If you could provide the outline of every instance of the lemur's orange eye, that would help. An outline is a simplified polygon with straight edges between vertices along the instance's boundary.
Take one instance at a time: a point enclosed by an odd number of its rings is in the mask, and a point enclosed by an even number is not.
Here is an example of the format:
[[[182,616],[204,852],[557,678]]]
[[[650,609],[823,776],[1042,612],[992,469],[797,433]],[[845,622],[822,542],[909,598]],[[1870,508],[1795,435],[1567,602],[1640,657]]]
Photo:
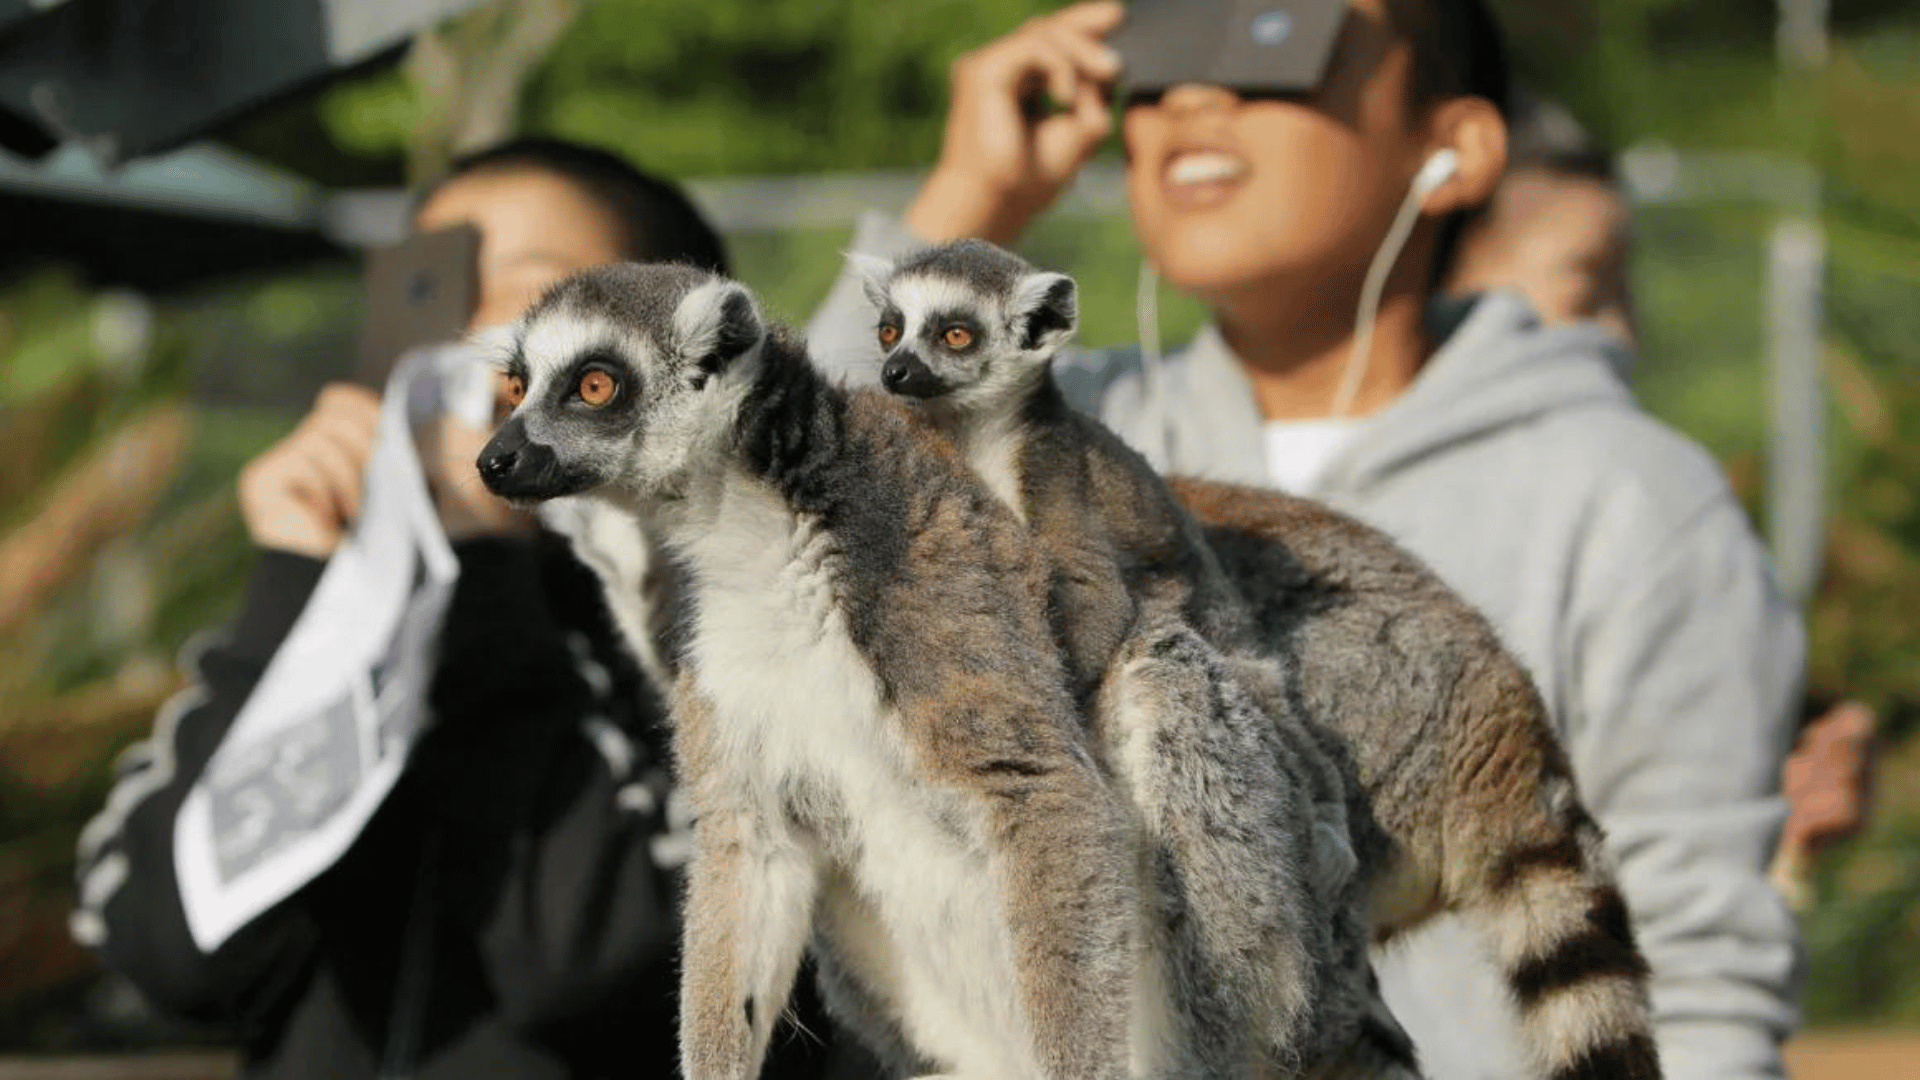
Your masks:
[[[606,405],[615,395],[618,389],[618,382],[613,376],[603,370],[595,369],[586,372],[581,378],[579,385],[579,397],[589,405],[597,407]]]
[[[974,341],[973,331],[961,326],[948,327],[943,334],[943,340],[948,347],[954,349],[964,349]]]
[[[878,334],[879,343],[883,348],[890,349],[896,345],[900,338],[900,328],[892,324],[884,324],[879,327]]]
[[[506,376],[505,389],[506,400],[510,406],[516,407],[524,401],[526,394],[526,386],[524,378],[518,375],[510,374]]]

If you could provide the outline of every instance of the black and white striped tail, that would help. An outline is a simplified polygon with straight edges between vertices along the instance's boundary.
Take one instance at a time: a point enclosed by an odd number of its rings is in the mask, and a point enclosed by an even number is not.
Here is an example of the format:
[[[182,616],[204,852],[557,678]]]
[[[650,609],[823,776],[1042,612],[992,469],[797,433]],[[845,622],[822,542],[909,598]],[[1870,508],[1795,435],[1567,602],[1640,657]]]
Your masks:
[[[1497,865],[1482,902],[1475,906],[1494,947],[1506,983],[1520,1013],[1522,1030],[1540,1076],[1553,1080],[1660,1080],[1661,1070],[1653,1035],[1647,992],[1648,967],[1634,940],[1627,905],[1602,860],[1598,827],[1580,812],[1560,840],[1510,851]]]

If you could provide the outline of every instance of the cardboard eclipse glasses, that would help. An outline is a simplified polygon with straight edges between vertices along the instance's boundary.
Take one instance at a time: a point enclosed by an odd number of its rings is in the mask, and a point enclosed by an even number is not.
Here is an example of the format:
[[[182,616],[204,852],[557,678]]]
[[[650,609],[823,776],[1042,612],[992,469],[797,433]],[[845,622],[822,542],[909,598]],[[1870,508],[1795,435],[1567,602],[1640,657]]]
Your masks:
[[[1222,86],[1247,94],[1305,95],[1317,90],[1325,76],[1349,8],[1347,0],[1137,0],[1129,5],[1126,24],[1108,41],[1125,63],[1119,89],[1125,96],[1158,94],[1182,82]]]

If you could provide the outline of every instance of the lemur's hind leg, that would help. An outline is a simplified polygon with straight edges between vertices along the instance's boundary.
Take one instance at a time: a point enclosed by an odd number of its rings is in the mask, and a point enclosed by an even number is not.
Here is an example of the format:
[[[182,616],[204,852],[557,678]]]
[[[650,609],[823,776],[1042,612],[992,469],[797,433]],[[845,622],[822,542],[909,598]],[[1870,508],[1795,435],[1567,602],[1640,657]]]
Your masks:
[[[1369,996],[1368,1008],[1347,1047],[1322,1058],[1307,1074],[1308,1080],[1422,1080],[1414,1045],[1381,996],[1373,972],[1368,971]]]
[[[1312,785],[1293,774],[1271,719],[1236,677],[1234,666],[1181,619],[1148,610],[1114,659],[1093,710],[1103,752],[1140,815],[1153,852],[1152,871],[1169,911],[1164,948],[1187,1051],[1200,1075],[1242,1075],[1252,1063],[1270,1060],[1291,1070],[1314,1056],[1329,999],[1324,982],[1334,947],[1329,919],[1315,896],[1316,846],[1327,838],[1315,830]],[[1342,870],[1351,875],[1351,849]]]
[[[888,1077],[913,1077],[932,1073],[939,1065],[927,1060],[915,1047],[899,1021],[897,995],[888,988],[886,973],[897,969],[898,961],[892,941],[880,930],[878,917],[858,896],[855,887],[844,871],[829,869],[819,904],[816,930],[811,949],[819,991],[828,1014],[846,1031],[854,1035],[877,1060]]]
[[[822,874],[817,854],[800,841],[785,818],[771,818],[715,789],[696,784],[691,789],[696,816],[684,909],[680,1014],[682,1076],[687,1080],[751,1080],[759,1075],[776,1023],[786,1010],[813,922]],[[683,680],[675,697],[676,748],[685,760],[708,755],[716,720],[704,697]]]

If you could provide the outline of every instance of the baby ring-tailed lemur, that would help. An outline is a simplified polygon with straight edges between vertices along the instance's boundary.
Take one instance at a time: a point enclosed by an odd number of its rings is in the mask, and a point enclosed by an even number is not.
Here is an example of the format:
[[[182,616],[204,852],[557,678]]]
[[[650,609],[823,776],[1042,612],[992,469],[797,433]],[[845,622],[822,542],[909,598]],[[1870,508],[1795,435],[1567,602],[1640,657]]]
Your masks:
[[[1415,558],[1379,532],[1325,508],[1266,492],[1175,479],[1172,487],[1204,524],[1207,543],[1253,605],[1257,635],[1281,700],[1296,702],[1350,754],[1365,795],[1352,823],[1371,893],[1376,939],[1388,939],[1443,911],[1459,912],[1477,925],[1504,971],[1534,1061],[1543,1077],[1659,1077],[1646,988],[1647,969],[1595,824],[1578,797],[1572,771],[1533,682],[1482,617]],[[1071,288],[991,245],[973,241],[931,248],[892,266],[862,265],[881,312],[882,382],[897,393],[921,399],[997,491],[1022,505],[1044,549],[1066,566],[1102,529],[1114,537],[1125,560],[1158,564],[1161,538],[1176,531],[1160,489],[1135,476],[1146,464],[1098,424],[1068,408],[1049,365],[1072,322]],[[1106,645],[1111,618],[1089,601],[1066,636],[1081,648]],[[1384,863],[1370,863],[1364,852],[1391,851]]]
[[[1052,571],[1056,630],[1111,771],[1123,781],[1159,851],[1163,899],[1176,907],[1162,923],[1192,1042],[1209,1074],[1231,1074],[1250,1060],[1281,1066],[1346,1059],[1349,1074],[1414,1075],[1411,1047],[1371,986],[1366,882],[1353,870],[1387,858],[1350,827],[1365,806],[1336,745],[1299,717],[1261,656],[1248,611],[1188,515],[1149,466],[1103,427],[1070,411],[1045,375],[1046,361],[1075,331],[1075,285],[1065,275],[1040,273],[990,244],[964,242],[930,250],[895,267],[866,265],[879,318],[883,386],[920,401],[994,491],[1029,523]]]
[[[1026,531],[914,410],[880,391],[849,392],[827,382],[793,337],[765,325],[745,287],[691,267],[622,265],[581,272],[558,284],[523,317],[507,373],[517,405],[477,462],[489,489],[521,504],[572,496],[642,516],[678,565],[687,611],[671,717],[676,758],[695,816],[682,957],[682,1058],[688,1080],[741,1080],[755,1075],[809,942],[834,1009],[898,1069],[988,1077],[1101,1080],[1171,1075],[1158,1035],[1170,1028],[1163,977],[1138,955],[1140,841],[1131,815],[1095,762],[1046,619],[1045,572]]]

